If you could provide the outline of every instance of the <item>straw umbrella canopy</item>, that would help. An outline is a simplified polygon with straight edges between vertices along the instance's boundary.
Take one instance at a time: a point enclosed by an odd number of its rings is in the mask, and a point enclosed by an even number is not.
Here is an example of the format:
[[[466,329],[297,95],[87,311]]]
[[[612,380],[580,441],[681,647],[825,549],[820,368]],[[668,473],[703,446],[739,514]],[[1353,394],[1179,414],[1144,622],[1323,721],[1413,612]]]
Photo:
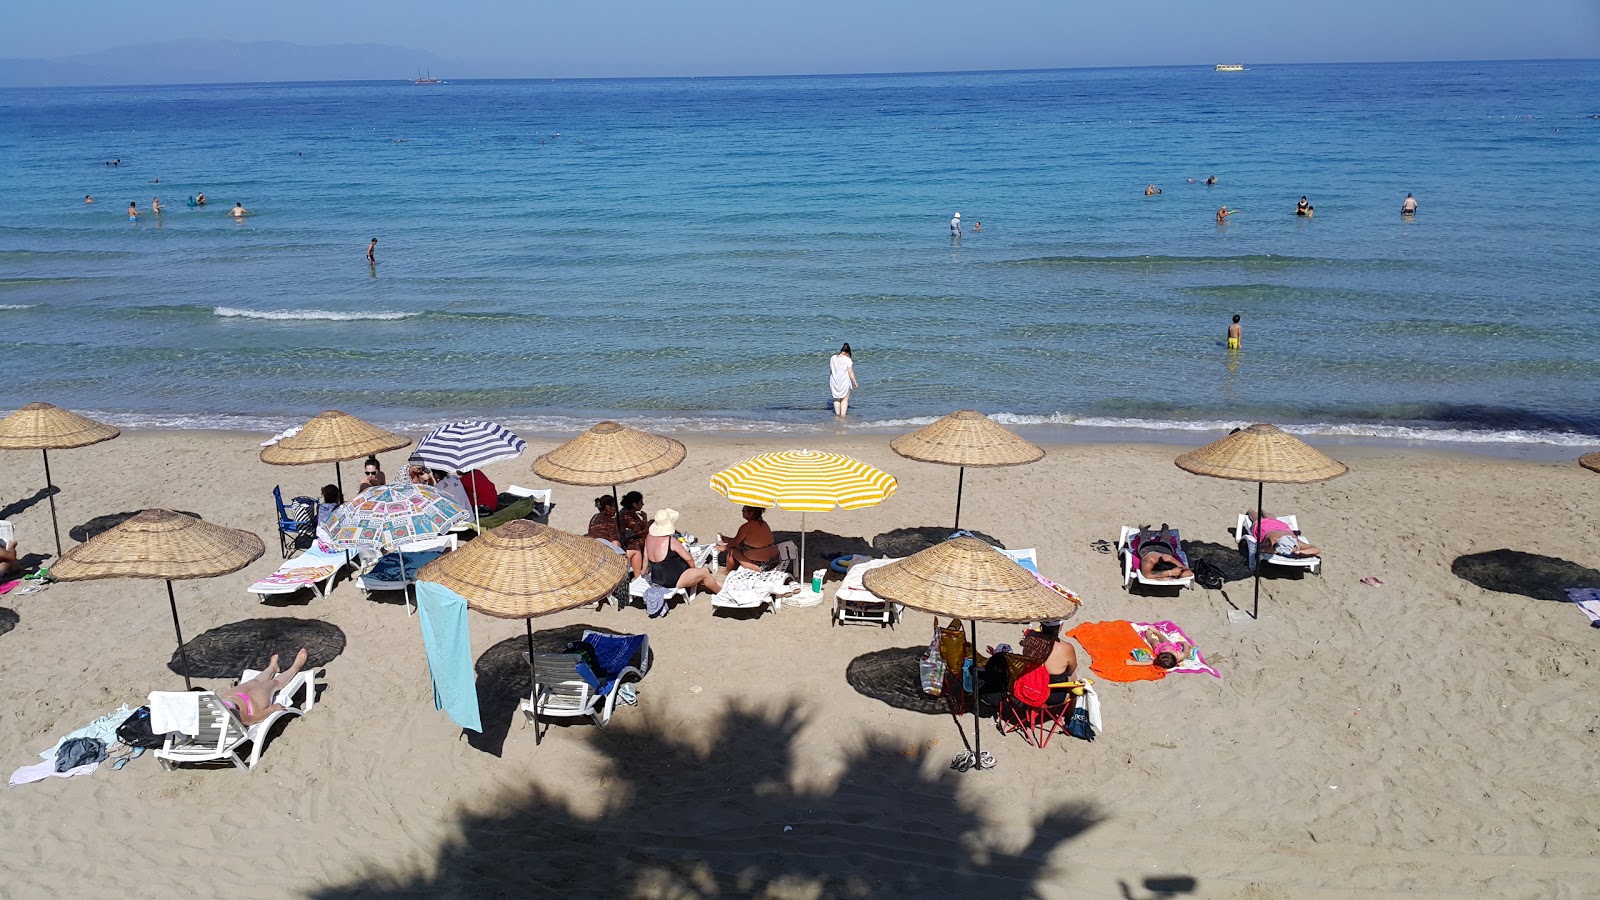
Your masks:
[[[1582,455],[1578,461],[1581,466],[1592,471],[1600,472],[1600,451]]]
[[[419,571],[417,579],[443,585],[462,597],[471,608],[497,618],[525,619],[530,660],[533,654],[531,618],[590,604],[612,593],[628,571],[627,558],[596,540],[571,534],[528,520],[514,520],[489,531],[455,551],[430,562]]]
[[[336,467],[336,481],[342,495],[342,474],[338,463],[403,448],[411,444],[411,439],[388,431],[339,410],[327,410],[310,419],[297,433],[263,448],[259,456],[264,463],[275,465],[306,465],[334,462]]]
[[[914,460],[959,467],[954,529],[958,529],[965,467],[999,467],[1029,464],[1042,459],[1045,454],[1041,448],[1003,427],[976,410],[959,410],[915,431],[894,439],[890,447],[900,456]]]
[[[547,481],[568,485],[598,487],[610,486],[616,501],[618,486],[665,473],[682,463],[687,454],[684,444],[674,439],[632,428],[613,421],[602,421],[576,437],[535,459],[531,470]],[[617,502],[618,535],[622,533],[621,508]]]
[[[1065,620],[1075,614],[1079,606],[1065,595],[1046,587],[1020,564],[976,538],[960,537],[938,544],[896,562],[868,571],[863,579],[866,589],[880,598],[929,613],[967,619],[971,624],[971,646],[977,648],[976,621],[1019,622]],[[983,769],[976,675],[972,680],[972,706],[974,725],[973,767]]]
[[[15,450],[38,450],[42,451],[57,559],[62,553],[54,495],[55,491],[49,468],[48,449],[73,449],[100,443],[117,437],[121,431],[116,427],[95,421],[45,402],[33,402],[0,420],[0,449]]]
[[[800,560],[801,572],[805,567],[805,514],[842,508],[848,510],[877,505],[896,493],[898,486],[896,478],[854,458],[835,453],[803,450],[773,452],[757,455],[711,476],[710,487],[736,504],[767,508],[776,507],[802,513]]]
[[[123,577],[165,580],[179,652],[184,662],[186,687],[191,687],[188,662],[171,581],[214,577],[236,572],[263,555],[265,546],[259,537],[251,532],[223,527],[183,513],[162,509],[147,509],[76,547],[52,567],[51,578],[57,581],[80,581]]]
[[[1196,450],[1181,455],[1174,461],[1178,467],[1193,474],[1239,481],[1253,481],[1258,484],[1257,517],[1263,516],[1264,483],[1306,484],[1324,481],[1347,474],[1348,467],[1316,450],[1295,437],[1270,424],[1254,424]],[[1252,618],[1259,617],[1260,569],[1258,552],[1255,570],[1255,588]]]

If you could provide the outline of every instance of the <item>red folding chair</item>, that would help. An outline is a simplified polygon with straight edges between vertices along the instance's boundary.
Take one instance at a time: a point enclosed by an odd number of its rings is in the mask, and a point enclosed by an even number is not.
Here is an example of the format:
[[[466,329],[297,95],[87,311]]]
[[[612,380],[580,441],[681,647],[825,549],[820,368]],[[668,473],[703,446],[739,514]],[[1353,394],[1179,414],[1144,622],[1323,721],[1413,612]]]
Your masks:
[[[1073,709],[1075,698],[1070,689],[1061,690],[1062,698],[1052,704],[1047,696],[1041,703],[1034,697],[1023,699],[1028,693],[1021,678],[1014,678],[1011,688],[1001,703],[999,724],[1002,734],[1020,733],[1026,742],[1041,749],[1045,748],[1056,732],[1065,730]],[[1063,686],[1068,688],[1080,682],[1067,683],[1061,686],[1050,686],[1046,675],[1046,690],[1052,695]],[[1028,672],[1041,670],[1043,666],[1036,666]]]

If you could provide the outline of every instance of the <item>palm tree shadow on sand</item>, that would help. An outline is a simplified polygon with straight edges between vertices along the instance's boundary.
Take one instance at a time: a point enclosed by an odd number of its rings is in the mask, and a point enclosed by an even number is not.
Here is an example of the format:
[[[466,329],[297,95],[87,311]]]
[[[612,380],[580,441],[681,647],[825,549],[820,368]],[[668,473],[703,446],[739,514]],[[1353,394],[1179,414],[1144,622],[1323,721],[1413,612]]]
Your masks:
[[[570,896],[649,897],[805,896],[824,897],[948,896],[955,892],[986,891],[995,896],[1025,896],[1056,873],[1048,862],[1053,852],[1102,820],[1090,804],[1069,804],[1046,811],[1035,820],[1031,837],[1014,845],[997,842],[977,806],[957,793],[965,777],[932,765],[925,750],[878,738],[840,758],[837,787],[796,786],[796,736],[805,723],[795,700],[783,708],[763,711],[732,705],[689,734],[681,724],[643,710],[602,730],[557,732],[551,740],[589,740],[603,761],[604,808],[597,814],[537,785],[502,799],[494,809],[463,813],[455,836],[440,847],[437,858],[408,872],[373,869],[350,883],[326,888],[313,896],[330,900],[418,895],[529,895],[548,889]]]

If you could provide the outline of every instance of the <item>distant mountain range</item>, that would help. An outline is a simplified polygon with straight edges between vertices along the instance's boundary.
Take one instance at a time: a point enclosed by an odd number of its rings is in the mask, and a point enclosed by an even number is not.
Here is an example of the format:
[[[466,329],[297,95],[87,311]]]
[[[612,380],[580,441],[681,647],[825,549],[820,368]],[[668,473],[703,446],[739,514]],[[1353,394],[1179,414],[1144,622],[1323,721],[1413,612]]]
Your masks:
[[[16,87],[173,84],[412,79],[422,69],[441,79],[481,77],[456,63],[417,49],[377,44],[355,44],[312,46],[283,42],[211,42],[175,41],[114,48],[100,52],[50,59],[0,59],[0,86]]]

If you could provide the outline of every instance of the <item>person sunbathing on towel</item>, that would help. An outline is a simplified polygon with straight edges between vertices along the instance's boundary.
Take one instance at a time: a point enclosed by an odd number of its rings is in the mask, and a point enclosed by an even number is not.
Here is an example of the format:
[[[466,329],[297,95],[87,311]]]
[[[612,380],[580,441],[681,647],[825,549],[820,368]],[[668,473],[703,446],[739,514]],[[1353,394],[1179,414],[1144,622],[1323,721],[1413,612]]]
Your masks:
[[[770,526],[763,521],[764,509],[756,506],[743,506],[742,511],[744,522],[733,536],[723,538],[718,545],[718,550],[727,553],[727,568],[729,572],[740,568],[762,571],[777,558],[778,553],[774,536]]]
[[[1152,627],[1145,630],[1143,637],[1153,653],[1153,664],[1164,669],[1172,669],[1182,661],[1188,659],[1193,649],[1193,645],[1169,635],[1157,628]]]
[[[1175,580],[1192,577],[1193,572],[1177,555],[1177,537],[1164,526],[1158,531],[1152,532],[1142,529],[1137,551],[1140,575],[1145,579],[1164,580]]]
[[[273,713],[285,709],[273,699],[296,677],[307,662],[307,650],[301,647],[291,667],[279,672],[279,656],[273,653],[267,669],[248,681],[238,684],[229,693],[221,694],[222,702],[233,710],[243,725],[250,726],[263,721]]]
[[[1247,510],[1246,513],[1259,546],[1270,547],[1273,554],[1286,558],[1305,557],[1319,557],[1321,553],[1320,549],[1302,540],[1285,521],[1265,515],[1261,510]]]
[[[0,541],[0,579],[9,579],[20,577],[22,569],[18,554],[18,544],[16,540]]]

